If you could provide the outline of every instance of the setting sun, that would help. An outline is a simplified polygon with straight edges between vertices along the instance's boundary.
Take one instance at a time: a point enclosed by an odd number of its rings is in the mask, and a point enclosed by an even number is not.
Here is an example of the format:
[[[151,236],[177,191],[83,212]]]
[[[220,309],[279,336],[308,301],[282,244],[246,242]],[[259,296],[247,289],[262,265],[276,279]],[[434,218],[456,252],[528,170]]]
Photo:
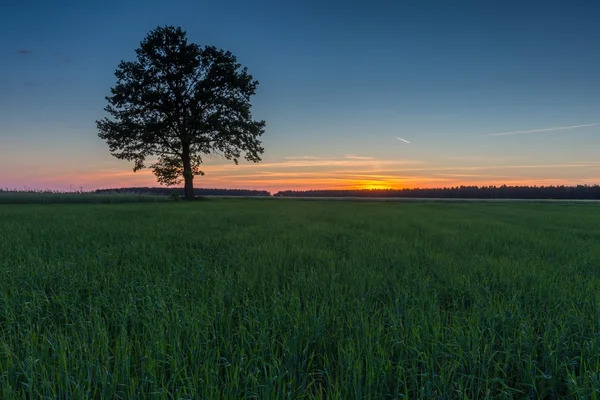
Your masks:
[[[374,190],[394,189],[398,189],[399,188],[394,186],[384,183],[386,182],[370,181],[362,181],[353,186],[352,189]]]

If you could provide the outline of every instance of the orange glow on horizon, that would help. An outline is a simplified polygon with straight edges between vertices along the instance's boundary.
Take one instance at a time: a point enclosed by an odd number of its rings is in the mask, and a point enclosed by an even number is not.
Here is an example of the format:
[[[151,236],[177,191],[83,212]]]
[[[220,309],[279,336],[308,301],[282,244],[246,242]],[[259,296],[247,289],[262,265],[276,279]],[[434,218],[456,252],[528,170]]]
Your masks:
[[[396,185],[392,185],[384,183],[379,182],[365,181],[357,181],[357,183],[346,188],[352,190],[384,190],[401,189]]]
[[[208,175],[194,179],[194,187],[201,188],[241,189],[267,190],[273,193],[284,190],[368,190],[435,188],[466,186],[536,186],[557,185],[598,184],[598,178],[567,180],[563,179],[526,177],[520,178],[504,179],[480,177],[474,177],[470,179],[463,177],[444,177],[418,176],[379,180],[357,179],[351,176],[333,176],[325,173],[320,177],[315,176],[309,177],[301,176],[271,179],[258,175],[252,178],[246,176],[236,177],[232,176],[224,177],[216,175]],[[77,189],[81,186],[85,190],[105,189],[127,187],[161,187],[154,176],[148,171],[135,173],[131,172],[123,173],[90,173],[82,175],[73,174],[55,176],[29,183],[25,186],[38,189],[49,189],[68,190],[70,186]],[[8,185],[15,189],[23,188],[23,184],[17,185]]]
[[[558,164],[536,164],[518,163],[514,165],[439,165],[407,160],[403,161],[366,159],[353,157],[342,159],[287,159],[259,164],[247,164],[238,166],[226,164],[207,164],[205,169],[206,175],[194,179],[194,187],[201,188],[266,190],[274,193],[284,190],[371,190],[456,187],[461,186],[524,186],[598,184],[600,180],[600,161]],[[0,180],[0,186],[18,190],[27,187],[38,189],[67,190],[81,187],[84,191],[124,187],[160,187],[151,171],[147,169],[135,173],[129,168],[115,165],[90,167],[85,170],[50,168],[46,167],[20,175],[14,174]],[[582,176],[582,171],[586,172],[586,176]]]

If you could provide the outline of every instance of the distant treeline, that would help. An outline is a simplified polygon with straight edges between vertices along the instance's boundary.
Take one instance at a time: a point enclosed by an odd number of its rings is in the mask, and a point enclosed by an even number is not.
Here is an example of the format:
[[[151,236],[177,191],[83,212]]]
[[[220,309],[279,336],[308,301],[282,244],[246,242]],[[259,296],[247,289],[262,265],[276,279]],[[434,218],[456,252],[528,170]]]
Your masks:
[[[197,196],[258,196],[267,197],[272,196],[270,192],[263,190],[237,189],[217,189],[195,188],[193,193]],[[166,195],[171,195],[176,192],[183,196],[184,192],[183,188],[146,187],[130,187],[128,188],[104,189],[95,190],[95,193],[124,193],[143,194]]]
[[[402,189],[373,189],[351,190],[289,190],[276,192],[273,196],[278,197],[351,197],[392,198],[437,198],[460,199],[537,199],[576,200],[600,200],[600,185],[556,186],[463,186],[444,188]],[[256,197],[271,197],[271,192],[264,190],[238,189],[219,189],[197,188],[193,190],[196,196],[233,196]],[[175,192],[183,196],[185,191],[181,188],[147,187],[131,187],[127,188],[104,189],[98,190],[94,193],[123,193],[136,194],[171,195]]]
[[[355,197],[394,198],[446,198],[469,199],[537,199],[576,200],[600,200],[600,185],[556,186],[504,186],[464,186],[445,188],[405,189],[322,190],[309,190],[305,191],[291,190],[277,192],[274,196],[279,197]]]

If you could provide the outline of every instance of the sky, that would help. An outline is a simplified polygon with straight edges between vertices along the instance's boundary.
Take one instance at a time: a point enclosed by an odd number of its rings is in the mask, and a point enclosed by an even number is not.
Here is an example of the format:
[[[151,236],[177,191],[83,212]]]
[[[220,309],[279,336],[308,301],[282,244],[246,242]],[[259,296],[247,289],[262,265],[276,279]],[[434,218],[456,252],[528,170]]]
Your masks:
[[[261,163],[240,162],[239,166],[215,156],[205,160],[204,176],[195,178],[195,187],[267,189],[274,192],[282,189],[444,187],[463,185],[495,185],[600,184],[600,23],[600,2],[588,1],[342,1],[334,0],[266,1],[261,0],[187,1],[122,0],[88,1],[4,0],[0,8],[0,187],[19,189],[89,190],[130,186],[159,186],[150,170],[133,173],[133,164],[111,157],[106,144],[97,135],[95,120],[105,117],[106,97],[115,83],[114,71],[121,60],[134,60],[136,48],[151,29],[166,25],[182,26],[191,41],[232,51],[260,84],[253,101],[253,117],[268,122],[263,141],[266,150]]]

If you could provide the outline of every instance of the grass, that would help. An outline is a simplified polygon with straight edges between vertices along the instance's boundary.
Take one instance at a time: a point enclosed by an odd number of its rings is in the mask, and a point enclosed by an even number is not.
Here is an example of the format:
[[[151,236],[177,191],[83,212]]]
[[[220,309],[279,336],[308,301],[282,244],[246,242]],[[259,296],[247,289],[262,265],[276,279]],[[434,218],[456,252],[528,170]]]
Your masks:
[[[152,202],[159,202],[171,200],[167,196],[153,195],[146,195],[130,193],[106,193],[98,194],[90,192],[65,192],[43,191],[20,191],[0,190],[0,205],[5,204],[108,204],[129,203]]]
[[[0,399],[40,398],[75,399],[126,398],[188,399],[289,398],[372,399],[600,398],[600,207],[595,205],[472,204],[306,201],[212,200],[196,203],[89,205],[0,205]]]

